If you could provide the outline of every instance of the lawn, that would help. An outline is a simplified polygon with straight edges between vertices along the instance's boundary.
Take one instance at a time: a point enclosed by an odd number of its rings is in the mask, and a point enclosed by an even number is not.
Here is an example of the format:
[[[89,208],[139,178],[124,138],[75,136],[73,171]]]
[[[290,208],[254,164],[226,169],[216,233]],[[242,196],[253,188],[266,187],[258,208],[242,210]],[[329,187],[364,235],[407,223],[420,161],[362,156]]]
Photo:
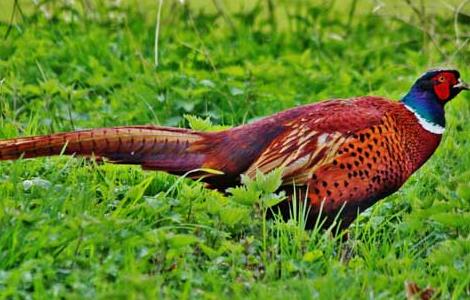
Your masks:
[[[351,227],[347,241],[326,230],[304,231],[301,211],[292,221],[264,220],[268,204],[283,196],[277,191],[278,173],[261,176],[243,187],[225,194],[206,189],[199,183],[158,172],[141,171],[140,167],[115,165],[66,156],[0,163],[0,299],[100,298],[305,299],[404,299],[406,281],[415,282],[421,287],[432,286],[438,299],[464,299],[470,296],[470,93],[463,93],[446,107],[447,129],[438,151],[401,189],[364,212]],[[418,76],[431,67],[451,66],[460,70],[463,78],[470,82],[470,3],[466,1],[268,1],[162,1],[157,54],[154,46],[158,1],[10,1],[0,3],[0,139],[88,128],[149,123],[206,130],[241,124],[289,108],[326,99],[375,94],[399,100]]]

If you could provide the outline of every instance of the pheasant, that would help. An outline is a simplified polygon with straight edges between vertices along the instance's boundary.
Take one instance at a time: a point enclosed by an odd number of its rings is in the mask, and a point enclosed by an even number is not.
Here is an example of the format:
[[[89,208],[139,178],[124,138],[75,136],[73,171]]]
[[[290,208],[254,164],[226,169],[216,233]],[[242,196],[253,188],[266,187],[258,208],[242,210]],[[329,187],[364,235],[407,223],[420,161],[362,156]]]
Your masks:
[[[337,99],[302,106],[284,111],[252,123],[217,132],[200,132],[187,129],[156,126],[130,126],[85,130],[73,132],[11,139],[0,141],[0,160],[7,160],[64,154],[90,156],[106,159],[111,162],[121,164],[138,164],[147,170],[161,170],[172,174],[181,175],[193,170],[191,177],[205,181],[210,187],[222,190],[240,183],[240,174],[252,177],[259,171],[266,173],[281,167],[283,188],[292,194],[295,189],[299,190],[310,206],[307,226],[311,227],[320,214],[331,222],[338,214],[342,228],[347,228],[360,212],[399,189],[410,176],[428,160],[440,143],[445,127],[444,106],[463,90],[468,90],[469,86],[461,80],[459,71],[450,69],[429,70],[417,80],[401,101],[392,101],[382,97],[366,96],[343,100]],[[289,202],[296,197],[289,198],[278,206],[282,213],[287,217]]]

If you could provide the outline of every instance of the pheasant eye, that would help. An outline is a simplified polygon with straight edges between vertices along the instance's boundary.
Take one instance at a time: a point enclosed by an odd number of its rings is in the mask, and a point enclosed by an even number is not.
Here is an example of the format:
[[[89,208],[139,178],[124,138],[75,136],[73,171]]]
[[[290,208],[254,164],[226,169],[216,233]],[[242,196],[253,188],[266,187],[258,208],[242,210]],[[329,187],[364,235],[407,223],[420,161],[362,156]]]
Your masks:
[[[442,75],[441,74],[438,78],[438,81],[441,83],[445,82],[445,77]]]

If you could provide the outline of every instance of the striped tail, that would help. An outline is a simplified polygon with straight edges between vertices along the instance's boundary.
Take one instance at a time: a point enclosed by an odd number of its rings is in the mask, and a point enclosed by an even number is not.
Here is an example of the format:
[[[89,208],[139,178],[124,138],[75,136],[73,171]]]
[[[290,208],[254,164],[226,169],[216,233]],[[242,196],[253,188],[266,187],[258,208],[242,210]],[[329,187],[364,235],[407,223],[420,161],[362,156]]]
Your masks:
[[[12,160],[20,158],[28,158],[63,154],[70,155],[93,156],[97,158],[105,158],[114,163],[129,164],[140,164],[145,169],[163,170],[174,173],[183,173],[202,167],[206,159],[209,139],[207,134],[197,132],[186,129],[152,126],[131,126],[122,127],[95,129],[39,136],[0,140],[0,160]]]

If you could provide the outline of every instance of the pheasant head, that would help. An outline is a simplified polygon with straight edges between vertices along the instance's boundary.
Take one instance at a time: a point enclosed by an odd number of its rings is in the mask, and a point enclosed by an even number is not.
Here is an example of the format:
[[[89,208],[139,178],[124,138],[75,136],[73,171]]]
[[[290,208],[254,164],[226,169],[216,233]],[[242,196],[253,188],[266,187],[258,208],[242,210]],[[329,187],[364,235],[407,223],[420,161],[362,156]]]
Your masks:
[[[435,69],[427,72],[420,77],[414,84],[408,93],[401,100],[409,110],[413,112],[420,121],[424,128],[434,133],[441,134],[444,130],[445,124],[444,105],[459,94],[463,90],[470,90],[469,85],[460,79],[460,74],[457,70],[449,69]]]

